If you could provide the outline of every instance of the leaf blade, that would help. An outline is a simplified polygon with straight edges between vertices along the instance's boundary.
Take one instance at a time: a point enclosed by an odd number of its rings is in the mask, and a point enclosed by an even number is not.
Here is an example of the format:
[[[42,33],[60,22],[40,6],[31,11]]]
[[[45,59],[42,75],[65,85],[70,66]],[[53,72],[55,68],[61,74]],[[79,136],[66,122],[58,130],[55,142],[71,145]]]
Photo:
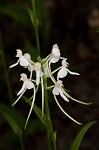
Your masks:
[[[80,131],[78,133],[72,144],[70,148],[70,150],[78,150],[81,142],[84,136],[87,131],[92,125],[96,123],[96,121],[92,121],[84,125]]]
[[[20,135],[22,135],[22,131],[17,122],[15,118],[15,116],[13,112],[14,111],[10,109],[7,105],[0,103],[0,112],[5,119],[8,123],[10,127],[11,127],[15,134],[19,136]]]

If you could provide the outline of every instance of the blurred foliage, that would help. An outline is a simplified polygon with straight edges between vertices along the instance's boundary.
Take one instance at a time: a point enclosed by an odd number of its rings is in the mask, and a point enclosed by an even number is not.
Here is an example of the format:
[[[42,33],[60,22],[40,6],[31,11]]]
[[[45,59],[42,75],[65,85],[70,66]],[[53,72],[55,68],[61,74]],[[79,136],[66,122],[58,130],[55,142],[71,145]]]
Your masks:
[[[33,10],[30,9],[31,7],[31,3],[30,1],[26,2],[24,0],[23,4],[22,2],[18,2],[16,1],[12,3],[13,2],[4,1],[2,5],[2,3],[0,0],[0,13],[11,18],[13,20],[14,24],[20,23],[21,24],[25,27],[25,26],[33,32],[32,27],[33,29],[32,25],[31,20],[30,20],[28,10],[30,11],[29,12]],[[47,8],[47,4],[45,0],[38,0],[37,2],[36,0],[37,16],[38,21],[39,19],[38,25],[39,23],[39,32],[41,36],[42,40],[41,39],[43,48],[47,48],[45,47],[47,46],[49,41],[50,27],[50,20],[48,16],[49,16]]]
[[[7,3],[6,6],[2,6],[4,7],[0,6],[0,11],[1,13],[10,17],[15,21],[18,22],[22,23],[23,25],[29,27],[29,29],[31,24],[28,13],[26,10],[26,8],[25,8],[21,5],[17,3]]]
[[[11,108],[4,104],[0,103],[0,111],[3,116],[10,126],[14,132],[15,134],[20,135],[22,134],[22,130],[19,125],[19,123],[22,123],[24,122],[24,118],[22,114],[21,116],[21,113],[16,112],[18,111],[13,112],[13,110]],[[21,122],[20,121],[21,119]]]

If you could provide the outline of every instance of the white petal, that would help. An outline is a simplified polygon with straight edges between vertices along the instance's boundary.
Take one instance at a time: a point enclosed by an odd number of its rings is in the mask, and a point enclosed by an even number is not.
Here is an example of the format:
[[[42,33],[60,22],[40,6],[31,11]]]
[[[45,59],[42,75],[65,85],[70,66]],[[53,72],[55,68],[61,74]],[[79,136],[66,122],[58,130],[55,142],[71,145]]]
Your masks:
[[[55,95],[59,95],[59,89],[56,87],[54,87],[52,93]]]
[[[59,70],[57,77],[58,75],[58,78],[64,78],[67,74],[67,68],[63,67]]]
[[[59,57],[54,57],[52,58],[51,58],[50,62],[53,63],[55,63],[59,61]]]
[[[23,56],[19,59],[20,61],[20,65],[23,66],[28,66],[30,64],[28,60]]]
[[[57,56],[60,57],[60,51],[57,45],[58,44],[54,44],[52,49],[52,53],[56,58]]]
[[[69,102],[69,101],[65,95],[63,93],[61,89],[59,89],[61,97],[67,102]]]
[[[57,100],[56,96],[54,94],[54,98],[58,106],[65,115],[69,118],[76,123],[80,125],[82,125],[82,124],[74,119],[69,115],[66,113]]]
[[[22,55],[22,51],[20,49],[16,49],[17,52],[16,57],[19,57],[19,59]]]
[[[29,53],[25,53],[24,55],[26,59],[27,58],[29,60],[31,60],[31,57]]]
[[[66,59],[68,58],[63,57],[60,57],[60,59]]]
[[[25,85],[26,89],[30,89],[34,88],[34,83],[29,80],[27,80],[26,82],[25,80]]]
[[[40,69],[40,76],[41,78],[44,74]]]
[[[37,70],[36,73],[36,85],[39,85],[40,81],[40,70]]]
[[[12,65],[8,68],[12,68],[18,65],[19,61],[19,60],[14,64]]]
[[[68,64],[66,60],[68,59],[66,58],[65,57],[62,61],[62,66],[67,67],[68,67],[69,63]]]
[[[21,89],[20,90],[17,94],[17,96],[21,94],[26,88],[25,87],[25,82],[24,82]]]
[[[25,93],[26,89],[20,94],[20,95],[17,99],[12,105],[13,106],[17,103],[24,93]]]
[[[30,72],[34,70],[34,66],[32,65],[28,65],[28,69]]]
[[[67,58],[65,58],[62,60],[62,64],[63,66],[65,62],[66,63]]]
[[[79,73],[73,72],[68,69],[67,70],[68,72],[73,75],[81,75]]]

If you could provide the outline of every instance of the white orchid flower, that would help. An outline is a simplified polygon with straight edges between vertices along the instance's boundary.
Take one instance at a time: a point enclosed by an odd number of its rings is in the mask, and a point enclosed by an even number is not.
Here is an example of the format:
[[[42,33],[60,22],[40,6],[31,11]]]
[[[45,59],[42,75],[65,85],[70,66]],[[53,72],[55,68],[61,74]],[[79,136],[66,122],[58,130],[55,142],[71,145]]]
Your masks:
[[[59,59],[65,59],[65,58],[60,56],[60,52],[59,48],[57,44],[54,44],[52,48],[52,50],[51,54],[46,57],[47,61],[47,65],[46,65],[47,67],[47,71],[51,79],[54,83],[54,85],[56,81],[53,75],[51,75],[60,69],[60,67],[55,70],[56,71],[51,72],[51,63],[55,63],[59,61]]]
[[[54,44],[52,48],[52,52],[50,58],[49,58],[51,63],[57,63],[55,62],[59,61],[60,56],[60,52],[59,48],[57,44]]]
[[[28,68],[31,73],[30,76],[31,79],[32,75],[32,71],[31,58],[30,54],[26,53],[23,55],[21,50],[19,49],[15,50],[17,51],[16,57],[18,57],[19,58],[17,62],[9,67],[10,68],[12,68],[18,65],[19,64],[25,68]]]
[[[62,65],[60,70],[58,72],[57,76],[57,80],[59,80],[59,78],[64,78],[67,74],[68,73],[72,74],[73,75],[81,75],[79,73],[73,72],[71,71],[67,68],[69,64],[65,61],[68,59],[63,59],[62,61]]]
[[[17,93],[17,96],[20,95],[16,101],[14,102],[12,106],[16,104],[25,92],[27,89],[34,89],[34,91],[33,96],[34,94],[33,98],[30,110],[26,121],[25,127],[26,129],[27,124],[29,119],[34,105],[36,92],[35,93],[35,88],[34,83],[29,80],[31,79],[28,79],[26,74],[24,73],[23,73],[19,76],[21,76],[20,81],[21,81],[22,79],[23,83],[21,90]]]
[[[59,103],[56,96],[59,95],[67,102],[69,102],[69,101],[64,92],[63,85],[62,81],[60,80],[58,80],[55,85],[55,87],[54,87],[52,92],[54,96],[54,98],[57,104],[63,113],[73,121],[78,124],[80,125],[82,124],[71,117],[71,116],[66,113]],[[69,96],[69,98],[70,98],[70,97]]]
[[[34,88],[34,83],[29,79],[28,79],[26,74],[24,73],[23,73],[19,76],[21,76],[20,81],[23,81],[23,84],[21,89],[17,94],[17,96],[19,96],[17,100],[14,102],[12,106],[16,104],[25,92],[27,89],[31,89]]]
[[[54,83],[55,85],[55,80],[53,76],[51,74],[51,63],[55,63],[59,61],[60,57],[60,51],[57,44],[54,44],[52,48],[52,50],[51,54],[47,57],[48,59],[46,65],[47,63],[46,68],[47,66],[46,71],[47,72]]]
[[[41,70],[41,63],[37,62],[34,64],[34,69],[36,73],[36,85],[39,85],[40,81],[40,79],[43,75],[43,72]]]
[[[63,85],[63,84],[61,80],[58,80],[56,83],[54,88],[53,89],[52,93],[55,95],[60,95],[66,102],[70,102],[69,101],[66,96],[65,96],[63,92],[63,87],[62,89]]]
[[[24,67],[28,67],[30,64],[29,60],[27,59],[31,59],[31,56],[27,53],[23,55],[22,56],[22,51],[19,49],[15,50],[17,51],[16,57],[18,57],[19,58],[17,62],[9,67],[10,68],[14,67],[19,64]]]

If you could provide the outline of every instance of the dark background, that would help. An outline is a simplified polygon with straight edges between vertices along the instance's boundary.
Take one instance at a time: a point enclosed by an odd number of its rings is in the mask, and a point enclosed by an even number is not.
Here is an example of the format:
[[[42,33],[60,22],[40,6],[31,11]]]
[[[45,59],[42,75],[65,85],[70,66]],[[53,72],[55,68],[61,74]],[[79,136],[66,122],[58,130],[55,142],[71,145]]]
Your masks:
[[[42,57],[46,57],[51,51],[52,45],[57,43],[61,51],[61,55],[68,58],[69,68],[72,71],[78,72],[82,75],[76,76],[68,75],[64,81],[65,88],[71,91],[70,95],[78,99],[83,101],[88,102],[92,101],[92,105],[88,106],[82,105],[75,102],[66,103],[61,98],[59,101],[65,110],[72,116],[76,119],[84,124],[90,121],[98,120],[99,110],[99,34],[98,30],[99,26],[99,0],[94,0],[94,2],[90,0],[75,0],[45,0],[38,0],[36,4],[37,4],[37,13],[39,21],[39,33]],[[29,18],[26,7],[31,7],[31,1],[8,0],[0,0],[0,27],[4,50],[7,68],[17,60],[15,57],[16,49],[19,48],[24,52],[28,52],[32,53],[32,58],[36,59],[34,55],[35,54],[36,44],[34,29]],[[52,97],[49,100],[50,108],[54,129],[57,130],[57,140],[58,150],[69,150],[71,144],[74,138],[78,132],[81,128],[81,126],[77,125],[66,117],[60,110]],[[34,121],[31,126],[32,129],[30,129],[29,125],[24,133],[24,139],[26,150],[43,150],[47,149],[47,144],[46,133],[44,128],[38,119],[34,112],[33,112],[30,120]],[[17,138],[11,130],[11,129],[1,114],[0,116],[0,150],[11,150],[13,149],[20,150],[20,145]],[[80,147],[80,150],[99,150],[98,138],[99,139],[99,127],[98,122],[94,126],[89,129],[84,138]],[[10,106],[7,86],[6,85],[2,61],[0,61],[0,102],[1,102]],[[22,70],[18,65],[17,67],[10,70],[9,74],[13,96],[16,100],[16,93],[20,88],[22,84],[19,81],[19,75]],[[27,116],[29,109],[29,107],[24,101],[20,100],[20,102],[15,106],[17,110],[19,110],[22,115]],[[39,95],[35,104],[40,105],[39,99],[40,97]]]

